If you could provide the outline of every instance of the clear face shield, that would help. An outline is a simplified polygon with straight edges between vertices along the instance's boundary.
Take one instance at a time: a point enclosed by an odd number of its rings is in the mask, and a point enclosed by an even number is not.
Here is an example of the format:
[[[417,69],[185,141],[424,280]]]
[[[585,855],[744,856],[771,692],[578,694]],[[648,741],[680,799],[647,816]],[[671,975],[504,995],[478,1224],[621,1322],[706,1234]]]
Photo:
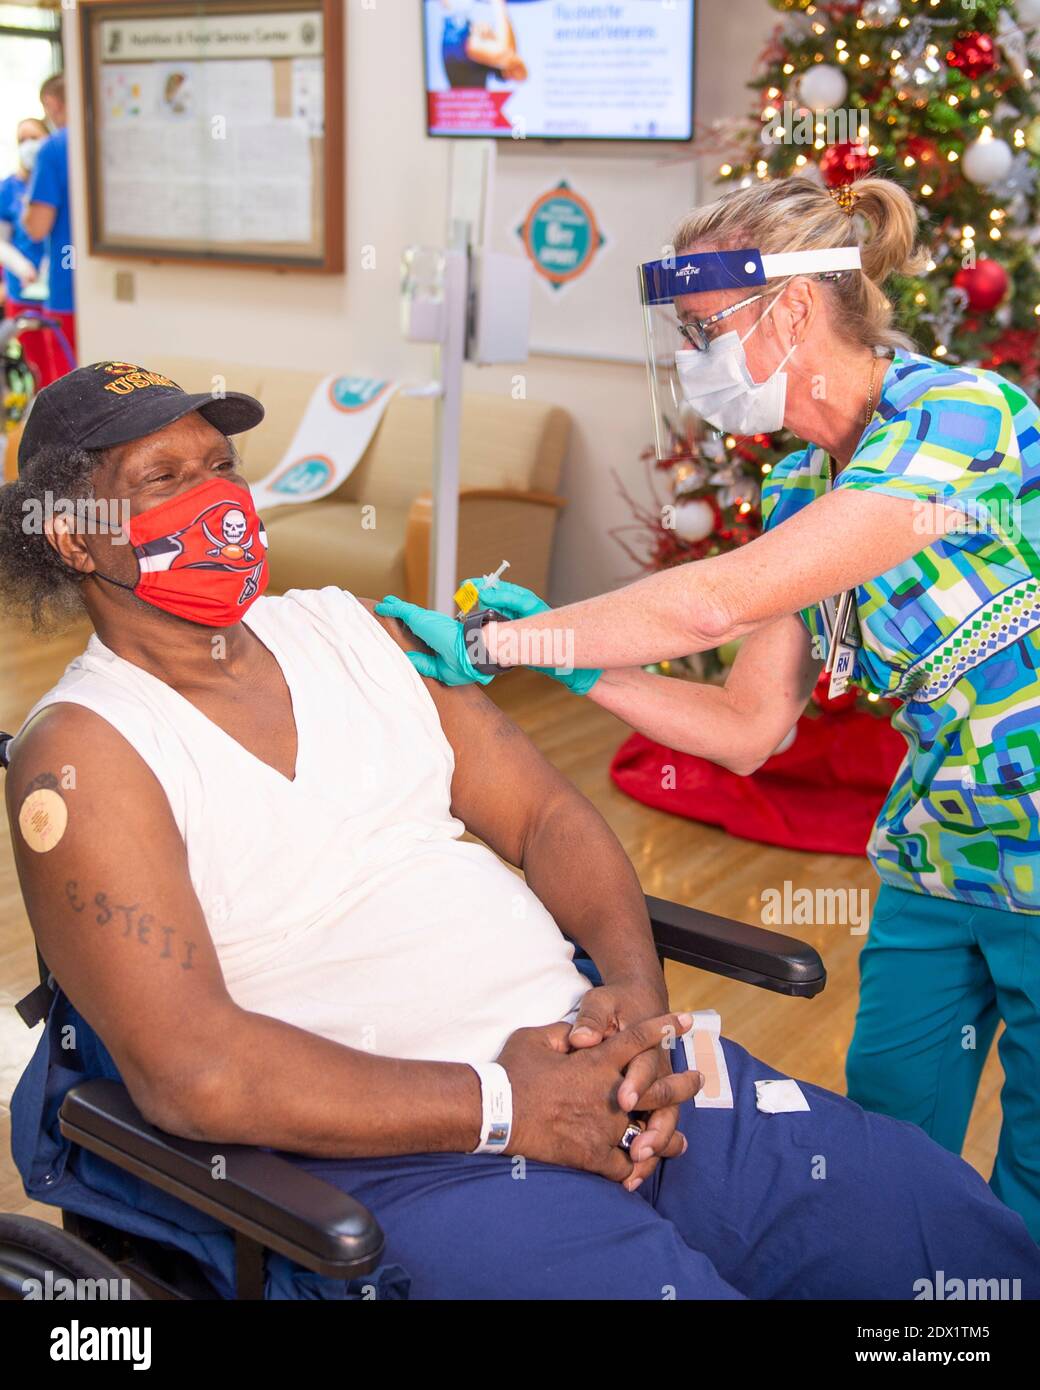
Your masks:
[[[740,334],[727,321],[741,309],[781,288],[780,282],[799,274],[839,273],[861,267],[858,246],[763,255],[756,249],[724,250],[670,257],[639,266],[639,274],[655,451],[661,464],[716,454],[719,432],[740,434],[760,432],[742,424],[782,416],[785,375],[778,369],[766,383],[755,383],[747,369],[742,340],[757,324],[740,319]],[[702,318],[691,317],[691,304],[680,307],[679,300],[716,291],[740,291],[733,303]]]

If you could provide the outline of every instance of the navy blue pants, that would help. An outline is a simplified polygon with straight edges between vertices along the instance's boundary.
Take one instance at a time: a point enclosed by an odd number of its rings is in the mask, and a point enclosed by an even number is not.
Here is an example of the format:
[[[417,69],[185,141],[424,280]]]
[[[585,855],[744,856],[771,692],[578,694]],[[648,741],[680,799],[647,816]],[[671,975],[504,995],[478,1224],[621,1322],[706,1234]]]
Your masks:
[[[955,1296],[955,1280],[970,1281],[1008,1281],[988,1288],[988,1297],[1040,1298],[1040,1252],[1019,1216],[999,1202],[977,1172],[914,1125],[863,1110],[854,1102],[801,1082],[810,1111],[771,1115],[757,1111],[754,1081],[781,1076],[730,1041],[723,1042],[735,1100],[732,1111],[683,1106],[680,1127],[690,1143],[686,1155],[659,1164],[654,1176],[633,1194],[604,1178],[552,1165],[487,1156],[429,1155],[332,1161],[284,1155],[359,1199],[375,1214],[387,1238],[385,1261],[399,1263],[411,1274],[414,1299],[835,1299],[907,1299]],[[673,1053],[675,1070],[686,1068],[682,1047]]]

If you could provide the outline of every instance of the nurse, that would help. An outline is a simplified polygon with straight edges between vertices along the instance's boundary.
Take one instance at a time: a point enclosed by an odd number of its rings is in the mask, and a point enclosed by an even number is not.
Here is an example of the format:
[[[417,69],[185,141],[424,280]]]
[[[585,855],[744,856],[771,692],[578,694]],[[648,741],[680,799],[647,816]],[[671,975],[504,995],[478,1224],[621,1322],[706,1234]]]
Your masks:
[[[884,284],[892,273],[916,270],[916,215],[910,198],[892,181],[870,178],[832,193],[806,178],[742,188],[691,214],[678,229],[673,256],[640,269],[661,456],[667,457],[678,414],[693,409],[716,428],[739,435],[788,429],[808,443],[776,465],[762,493],[763,535],[738,550],[658,573],[611,593],[553,611],[526,589],[475,580],[483,600],[511,621],[478,620],[478,631],[390,596],[377,610],[401,618],[432,650],[410,656],[419,671],[448,683],[482,682],[511,664],[536,666],[660,742],[749,775],[771,755],[801,714],[825,662],[835,693],[848,683],[901,701],[892,721],[909,745],[867,848],[882,882],[861,960],[861,998],[847,1065],[848,1093],[863,1106],[917,1123],[951,1151],[962,1145],[983,1063],[1002,1019],[1003,1123],[991,1187],[1040,1236],[1040,487],[1040,413],[1022,391],[996,374],[922,357],[894,326]],[[724,688],[652,675],[641,666],[718,646],[744,638]],[[661,337],[661,315],[671,318],[673,343]]]
[[[62,124],[40,147],[37,153],[22,216],[22,226],[31,239],[46,242],[48,289],[46,307],[48,319],[57,321],[63,337],[47,334],[48,359],[40,386],[48,384],[74,367],[75,343],[74,252],[69,182],[68,127]],[[57,110],[52,95],[50,109]],[[46,84],[40,98],[42,103],[47,88]]]
[[[11,245],[25,257],[32,269],[27,283],[31,283],[44,257],[45,249],[42,241],[34,241],[20,225],[26,191],[38,151],[48,136],[47,128],[41,120],[30,116],[18,123],[17,131],[18,168],[0,182],[0,240]],[[4,265],[5,308],[7,317],[15,317],[23,308],[30,307],[22,299],[23,282],[11,266]]]
[[[0,183],[0,264],[3,268],[4,297],[3,312],[8,319],[18,318],[25,310],[40,310],[39,301],[27,301],[23,296],[24,289],[34,282],[45,254],[44,242],[33,240],[21,225],[25,196],[38,151],[48,137],[48,130],[44,122],[33,116],[18,122],[17,130],[18,168]],[[40,348],[44,335],[39,329],[27,329],[18,336],[24,355],[38,382],[45,380],[45,360]]]

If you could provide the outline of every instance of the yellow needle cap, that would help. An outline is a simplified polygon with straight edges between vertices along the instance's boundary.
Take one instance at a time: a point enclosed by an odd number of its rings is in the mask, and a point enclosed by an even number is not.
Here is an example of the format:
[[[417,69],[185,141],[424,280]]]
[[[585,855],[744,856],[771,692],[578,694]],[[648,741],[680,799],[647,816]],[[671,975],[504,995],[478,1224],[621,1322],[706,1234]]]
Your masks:
[[[467,581],[455,592],[454,601],[463,615],[468,614],[479,600],[479,593],[475,585]]]

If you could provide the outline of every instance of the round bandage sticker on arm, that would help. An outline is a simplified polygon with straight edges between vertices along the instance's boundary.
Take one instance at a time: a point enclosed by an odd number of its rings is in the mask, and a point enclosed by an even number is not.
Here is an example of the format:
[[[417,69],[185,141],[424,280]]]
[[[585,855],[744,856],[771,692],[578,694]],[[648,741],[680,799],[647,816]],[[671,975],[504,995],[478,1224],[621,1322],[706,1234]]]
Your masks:
[[[480,1140],[473,1153],[503,1154],[509,1144],[512,1124],[512,1096],[511,1085],[505,1070],[499,1063],[469,1063],[477,1074],[481,1084],[482,1112]]]
[[[38,853],[44,853],[54,848],[64,836],[68,820],[68,808],[62,796],[56,791],[46,788],[38,788],[27,795],[22,803],[18,817],[19,828],[23,839],[29,848]]]

